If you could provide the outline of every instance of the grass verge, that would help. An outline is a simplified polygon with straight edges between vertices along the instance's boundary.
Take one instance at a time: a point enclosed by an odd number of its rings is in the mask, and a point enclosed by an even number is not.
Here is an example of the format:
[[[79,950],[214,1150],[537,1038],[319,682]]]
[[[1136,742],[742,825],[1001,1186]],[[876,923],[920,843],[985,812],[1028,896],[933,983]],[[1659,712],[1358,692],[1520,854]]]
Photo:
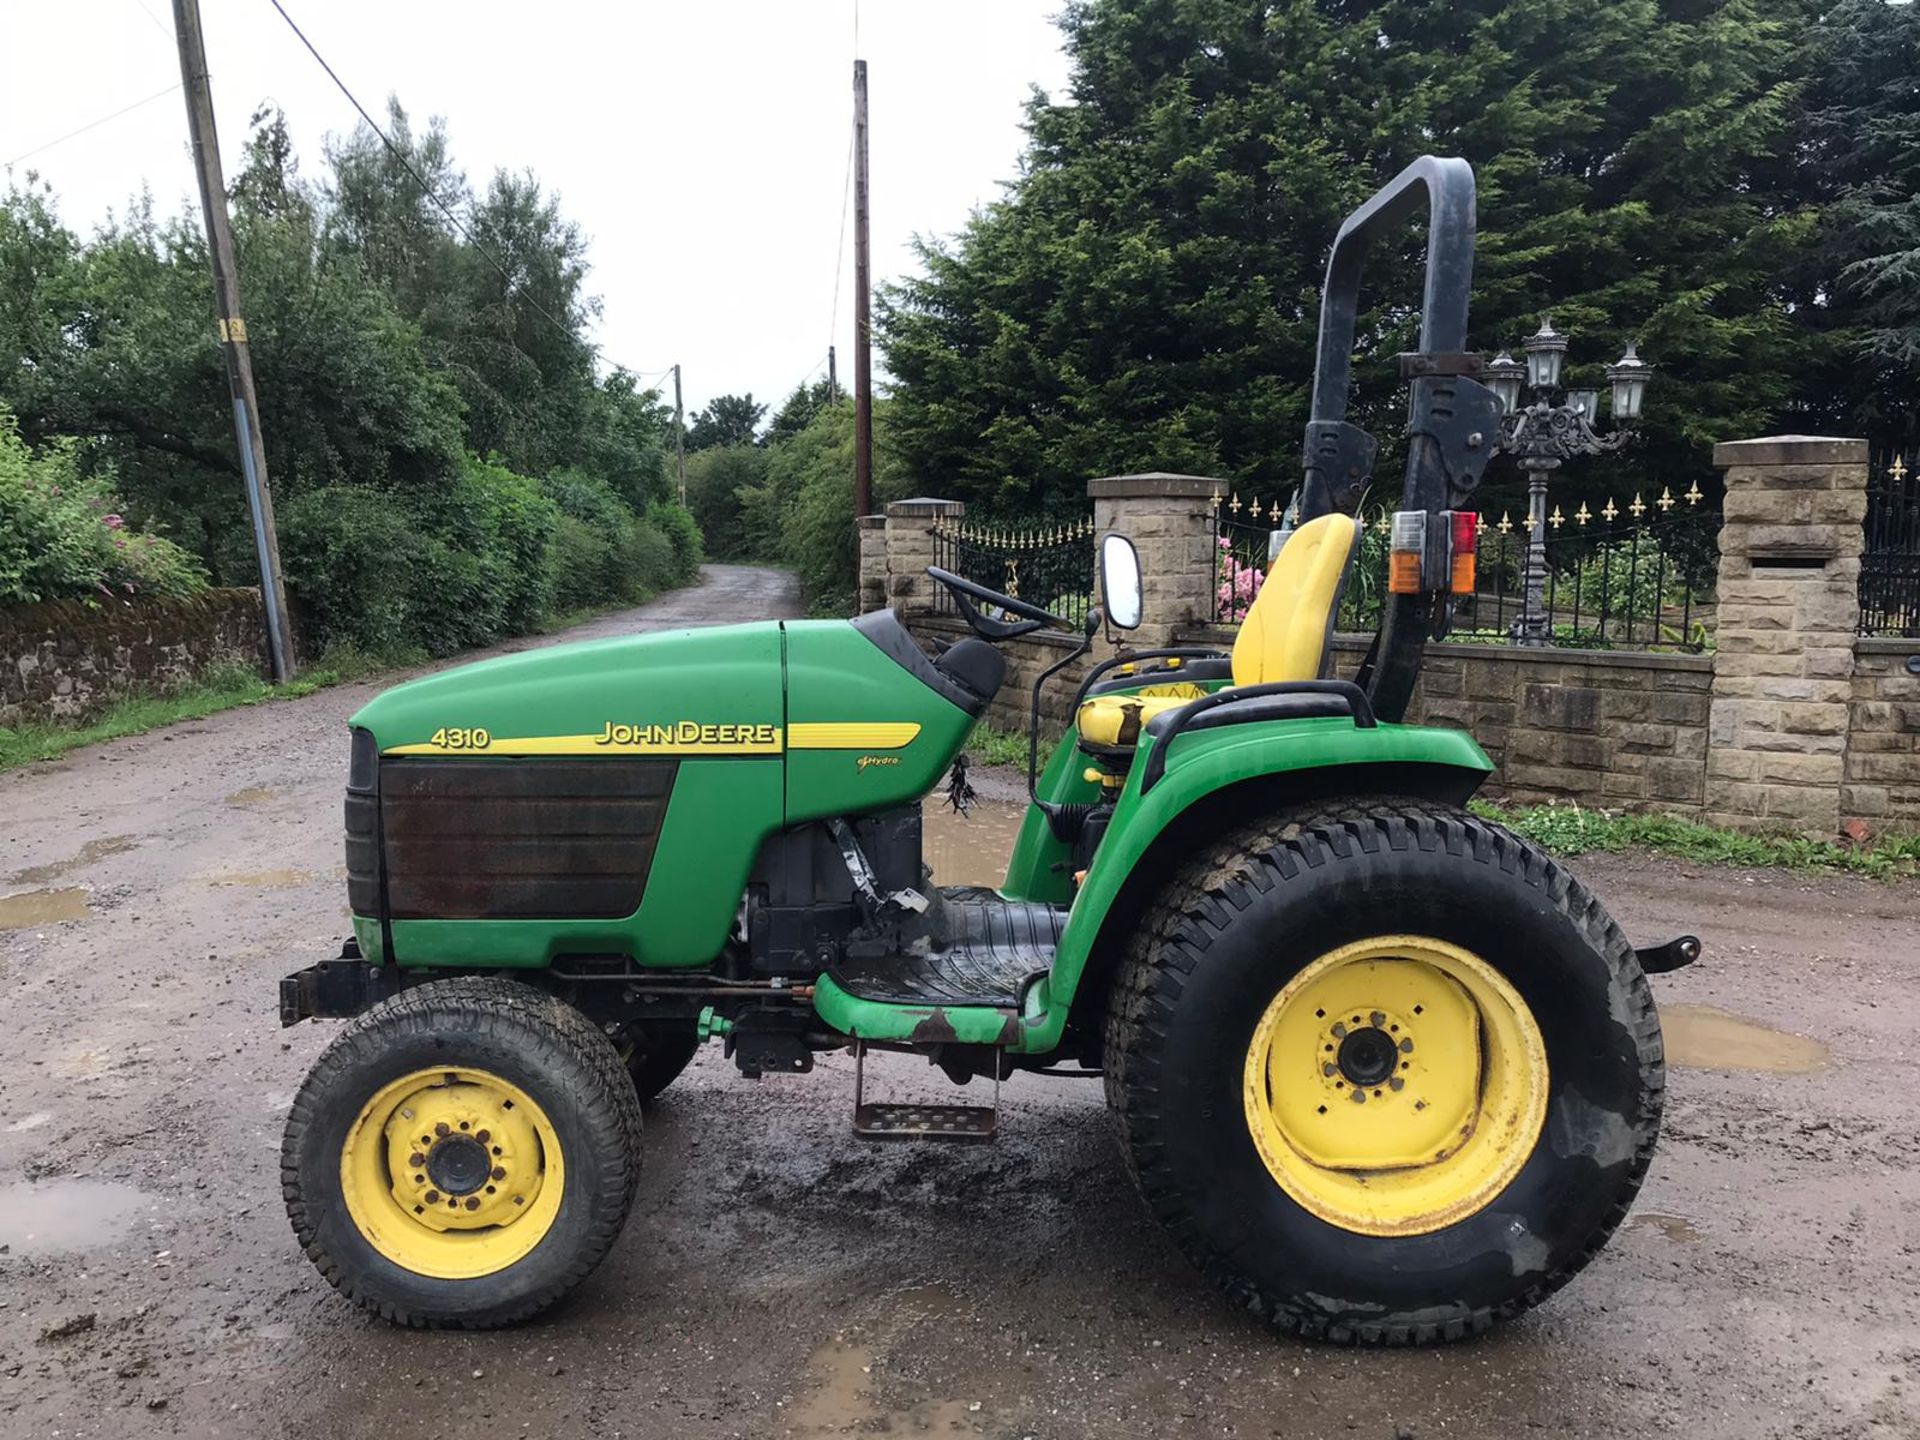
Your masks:
[[[1013,766],[1025,772],[1029,757],[1029,741],[1026,732],[1004,731],[983,720],[973,731],[964,748],[975,764],[986,766]],[[1044,762],[1046,753],[1051,753],[1050,742],[1042,756]]]
[[[274,686],[247,665],[235,662],[211,667],[191,685],[173,690],[136,694],[116,703],[96,718],[80,726],[32,724],[12,729],[0,728],[0,771],[52,758],[79,747],[136,734],[235,707],[307,695],[347,677],[326,666],[310,669],[285,686]]]
[[[1701,863],[1847,872],[1885,879],[1920,874],[1920,836],[1887,836],[1860,847],[1790,835],[1746,834],[1668,815],[1614,813],[1567,804],[1509,808],[1475,800],[1470,807],[1555,853],[1571,856],[1594,851],[1616,852],[1637,846]]]

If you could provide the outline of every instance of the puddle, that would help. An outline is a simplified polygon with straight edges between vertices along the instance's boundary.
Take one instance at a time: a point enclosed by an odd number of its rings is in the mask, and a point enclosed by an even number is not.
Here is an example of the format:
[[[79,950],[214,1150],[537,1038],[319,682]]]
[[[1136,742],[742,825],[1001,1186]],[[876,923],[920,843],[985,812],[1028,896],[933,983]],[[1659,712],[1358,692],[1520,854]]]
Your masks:
[[[1004,880],[1011,851],[1025,817],[1025,806],[999,802],[976,802],[968,816],[961,817],[947,805],[943,796],[934,796],[923,803],[923,857],[932,870],[933,883],[942,886],[976,885],[997,888]]]
[[[979,1434],[986,1422],[981,1401],[923,1399],[901,1407],[884,1404],[875,1391],[875,1346],[857,1343],[838,1337],[814,1350],[807,1363],[812,1390],[789,1410],[793,1436],[806,1437],[896,1433]],[[883,1328],[891,1333],[918,1319],[937,1318],[953,1308],[954,1297],[937,1287],[913,1287],[885,1298],[892,1315]]]
[[[1824,1067],[1831,1059],[1829,1047],[1817,1040],[1778,1030],[1708,1005],[1676,1004],[1659,1007],[1668,1064],[1676,1067],[1785,1073],[1805,1073]]]
[[[59,889],[43,889],[0,898],[0,930],[15,930],[82,919],[89,915],[88,892],[83,886]]]
[[[217,887],[288,888],[305,885],[314,878],[313,872],[295,869],[271,869],[252,872],[231,872],[202,877],[208,885]]]
[[[154,1203],[151,1197],[129,1185],[81,1179],[63,1179],[0,1185],[0,1246],[8,1247],[12,1256],[33,1256],[91,1249],[110,1244],[129,1228],[134,1216]]]
[[[247,808],[258,807],[278,798],[278,792],[268,787],[248,787],[237,791],[225,797],[224,803],[228,806],[238,808]]]
[[[1669,1240],[1684,1242],[1696,1242],[1704,1237],[1693,1223],[1684,1217],[1660,1212],[1640,1211],[1634,1213],[1626,1224],[1628,1229],[1656,1230]]]
[[[11,876],[13,883],[26,884],[40,884],[59,877],[75,869],[84,867],[104,857],[133,849],[138,842],[135,836],[115,836],[86,842],[75,855],[64,860],[22,870]]]

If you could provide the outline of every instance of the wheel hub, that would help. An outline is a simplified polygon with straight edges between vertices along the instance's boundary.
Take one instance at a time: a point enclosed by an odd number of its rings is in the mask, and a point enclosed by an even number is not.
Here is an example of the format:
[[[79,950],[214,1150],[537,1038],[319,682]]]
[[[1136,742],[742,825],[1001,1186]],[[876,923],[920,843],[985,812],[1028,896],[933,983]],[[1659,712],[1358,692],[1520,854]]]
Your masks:
[[[1399,1043],[1383,1029],[1369,1026],[1349,1031],[1339,1044],[1336,1064],[1341,1073],[1351,1085],[1362,1088],[1378,1086],[1391,1079],[1400,1060]]]
[[[453,1196],[466,1196],[481,1188],[486,1182],[493,1168],[487,1148],[478,1137],[459,1134],[438,1140],[427,1154],[425,1169],[431,1183],[439,1190]]]

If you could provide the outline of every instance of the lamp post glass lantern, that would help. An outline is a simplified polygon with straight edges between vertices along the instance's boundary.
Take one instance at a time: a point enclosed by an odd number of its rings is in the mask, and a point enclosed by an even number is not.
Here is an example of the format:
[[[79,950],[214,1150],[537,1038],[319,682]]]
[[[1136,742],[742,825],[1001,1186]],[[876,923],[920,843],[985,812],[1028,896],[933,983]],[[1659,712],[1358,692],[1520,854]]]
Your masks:
[[[1553,328],[1550,317],[1542,315],[1540,329],[1523,341],[1524,366],[1503,350],[1483,371],[1504,410],[1498,451],[1513,455],[1528,475],[1529,532],[1521,614],[1511,629],[1516,644],[1542,646],[1552,643],[1552,622],[1545,603],[1548,478],[1569,458],[1617,452],[1633,437],[1633,432],[1619,427],[1606,434],[1598,433],[1600,392],[1593,389],[1562,389],[1562,374],[1569,337]],[[1638,419],[1652,366],[1639,358],[1630,342],[1624,357],[1606,370],[1615,427]],[[1523,381],[1533,403],[1523,402]]]
[[[1484,379],[1495,394],[1505,415],[1512,415],[1517,409],[1522,385],[1527,375],[1527,367],[1503,349],[1484,369]]]
[[[1559,387],[1562,367],[1568,343],[1567,336],[1553,329],[1550,316],[1542,315],[1540,329],[1523,342],[1529,387],[1539,390],[1551,390]]]
[[[1614,419],[1619,422],[1636,420],[1640,417],[1647,380],[1653,368],[1637,356],[1636,342],[1630,341],[1623,356],[1605,372],[1611,384],[1611,402]]]

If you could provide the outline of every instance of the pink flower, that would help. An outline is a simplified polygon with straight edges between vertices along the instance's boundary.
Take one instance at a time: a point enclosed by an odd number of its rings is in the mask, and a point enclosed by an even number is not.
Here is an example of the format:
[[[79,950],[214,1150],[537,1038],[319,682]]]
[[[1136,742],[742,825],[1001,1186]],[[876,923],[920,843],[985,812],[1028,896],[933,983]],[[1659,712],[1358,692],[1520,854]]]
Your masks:
[[[116,513],[110,513],[102,516],[102,521],[109,529],[118,530],[124,528],[125,523],[123,517]]]

